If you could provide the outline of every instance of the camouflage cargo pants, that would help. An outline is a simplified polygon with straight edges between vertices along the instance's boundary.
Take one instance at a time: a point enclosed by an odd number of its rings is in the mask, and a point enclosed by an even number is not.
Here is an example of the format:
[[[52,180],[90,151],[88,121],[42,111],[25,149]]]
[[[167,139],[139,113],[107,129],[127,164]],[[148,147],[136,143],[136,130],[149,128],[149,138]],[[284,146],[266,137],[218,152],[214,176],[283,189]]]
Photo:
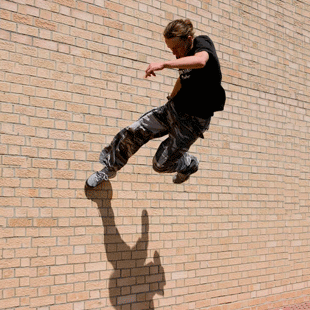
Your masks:
[[[138,151],[140,147],[152,139],[168,135],[168,138],[161,143],[153,159],[153,166],[154,170],[161,173],[166,172],[170,173],[174,172],[189,173],[190,165],[193,156],[187,153],[190,147],[199,137],[203,138],[203,132],[208,130],[211,118],[203,119],[185,114],[180,115],[175,110],[173,101],[170,100],[163,106],[154,109],[141,116],[138,121],[120,131],[108,146],[103,149],[100,155],[100,162],[105,165],[110,169],[116,171],[120,170],[127,162],[130,157]]]

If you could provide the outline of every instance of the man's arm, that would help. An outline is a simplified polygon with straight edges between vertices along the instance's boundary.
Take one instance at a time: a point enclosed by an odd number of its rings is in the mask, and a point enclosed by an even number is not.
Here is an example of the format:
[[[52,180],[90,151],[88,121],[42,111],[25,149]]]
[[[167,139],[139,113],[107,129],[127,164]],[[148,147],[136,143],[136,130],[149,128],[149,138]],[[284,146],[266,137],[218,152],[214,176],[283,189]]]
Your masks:
[[[146,71],[145,78],[146,78],[152,75],[156,77],[155,71],[164,70],[162,69],[167,68],[174,69],[172,68],[183,69],[199,69],[204,67],[209,59],[209,55],[207,51],[197,52],[194,56],[188,56],[180,58],[175,60],[158,63],[151,63],[148,67]]]
[[[199,69],[204,67],[209,58],[209,54],[205,51],[204,51],[196,53],[194,56],[188,56],[180,58],[175,60],[164,62],[164,68],[168,68],[173,69],[173,68],[182,69]]]

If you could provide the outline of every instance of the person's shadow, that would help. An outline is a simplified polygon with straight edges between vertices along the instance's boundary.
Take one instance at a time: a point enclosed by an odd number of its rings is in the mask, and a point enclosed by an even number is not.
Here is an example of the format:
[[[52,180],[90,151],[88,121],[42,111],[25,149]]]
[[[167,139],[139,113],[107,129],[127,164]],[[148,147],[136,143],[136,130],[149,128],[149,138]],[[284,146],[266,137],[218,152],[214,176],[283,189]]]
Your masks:
[[[166,283],[165,279],[164,268],[162,267],[160,257],[156,250],[154,254],[153,262],[145,264],[147,258],[149,223],[147,210],[142,211],[142,235],[138,240],[135,246],[131,248],[123,241],[115,224],[114,215],[111,205],[111,201],[113,193],[111,183],[108,181],[94,190],[85,185],[85,194],[87,198],[93,201],[97,204],[104,228],[104,242],[108,261],[112,264],[114,271],[109,280],[109,292],[110,302],[116,310],[139,309],[154,309],[154,304],[153,299],[155,294],[164,295],[164,287]]]

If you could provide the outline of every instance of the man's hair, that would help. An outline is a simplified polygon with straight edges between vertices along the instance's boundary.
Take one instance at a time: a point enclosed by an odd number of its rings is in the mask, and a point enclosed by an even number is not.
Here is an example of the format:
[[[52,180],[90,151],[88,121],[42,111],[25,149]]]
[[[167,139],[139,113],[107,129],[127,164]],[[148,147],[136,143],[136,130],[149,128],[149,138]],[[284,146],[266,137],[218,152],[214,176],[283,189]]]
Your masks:
[[[192,22],[188,19],[184,20],[180,19],[178,19],[169,23],[166,27],[163,34],[166,39],[170,39],[175,37],[186,38],[190,36],[194,37],[194,30]]]

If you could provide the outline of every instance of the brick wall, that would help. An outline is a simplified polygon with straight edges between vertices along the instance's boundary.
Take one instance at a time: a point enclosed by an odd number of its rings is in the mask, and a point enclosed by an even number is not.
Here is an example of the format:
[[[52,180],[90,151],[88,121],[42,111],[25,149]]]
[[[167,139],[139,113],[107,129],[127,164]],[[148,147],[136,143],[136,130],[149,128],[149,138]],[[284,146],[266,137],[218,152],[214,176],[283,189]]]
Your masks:
[[[250,1],[246,0],[197,0],[193,1],[71,0],[0,0],[0,78],[1,128],[0,289],[0,309],[78,310],[85,309],[153,309],[169,310],[198,309],[221,310],[243,309],[264,310],[310,300],[310,184],[310,126],[309,90],[310,86],[310,5],[307,1],[295,0]],[[98,162],[99,152],[121,128],[130,124],[146,111],[164,104],[178,74],[176,70],[164,70],[151,79],[144,80],[144,72],[149,62],[174,58],[163,42],[162,31],[170,20],[187,17],[193,21],[197,34],[208,34],[215,43],[222,66],[224,86],[228,97],[225,111],[216,114],[205,139],[197,141],[191,150],[200,160],[200,170],[184,185],[173,185],[171,175],[159,175],[151,169],[152,158],[161,140],[153,140],[139,150],[115,179],[92,191],[83,190],[85,179],[101,166]]]

